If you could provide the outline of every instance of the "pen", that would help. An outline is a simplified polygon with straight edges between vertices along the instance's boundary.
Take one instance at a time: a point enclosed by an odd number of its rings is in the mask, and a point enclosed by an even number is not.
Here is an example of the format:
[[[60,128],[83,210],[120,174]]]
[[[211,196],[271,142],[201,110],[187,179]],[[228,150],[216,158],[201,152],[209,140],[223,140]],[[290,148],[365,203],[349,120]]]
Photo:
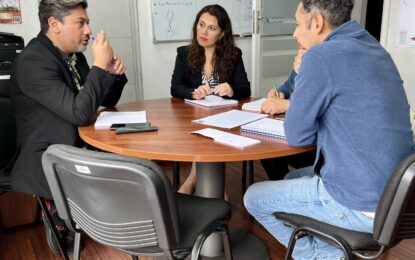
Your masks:
[[[213,91],[213,89],[208,80],[207,79],[205,84],[209,87],[210,91],[210,94],[208,95],[212,95]]]
[[[279,98],[285,98],[285,94],[284,93],[279,91],[279,89],[278,91],[279,87],[276,82],[275,82],[273,86],[273,87],[275,91],[275,96]]]
[[[274,82],[273,87],[275,91],[275,94],[277,97],[281,97],[279,95],[278,86],[276,82]]]
[[[276,92],[278,91],[278,87],[279,87],[276,82],[274,82],[273,87]]]

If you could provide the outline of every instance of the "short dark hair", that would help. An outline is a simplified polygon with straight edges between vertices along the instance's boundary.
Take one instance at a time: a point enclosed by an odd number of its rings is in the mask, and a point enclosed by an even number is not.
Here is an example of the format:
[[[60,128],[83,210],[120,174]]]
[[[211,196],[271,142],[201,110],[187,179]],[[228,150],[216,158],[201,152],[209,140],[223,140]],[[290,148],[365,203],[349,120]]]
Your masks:
[[[42,32],[46,33],[49,29],[48,20],[51,17],[55,17],[61,22],[63,22],[63,18],[68,15],[69,15],[72,10],[81,7],[86,9],[88,5],[87,0],[41,0],[39,3],[38,13],[41,29]]]
[[[327,21],[332,29],[333,29],[351,20],[351,15],[353,8],[354,4],[354,0],[301,0],[305,13],[310,13],[316,11],[320,12]]]

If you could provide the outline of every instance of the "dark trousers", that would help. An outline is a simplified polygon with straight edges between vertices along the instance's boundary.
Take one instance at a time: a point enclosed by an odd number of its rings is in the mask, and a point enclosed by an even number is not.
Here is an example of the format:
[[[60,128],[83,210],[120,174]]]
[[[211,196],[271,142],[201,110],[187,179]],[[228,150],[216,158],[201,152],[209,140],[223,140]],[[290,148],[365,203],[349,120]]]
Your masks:
[[[289,156],[273,158],[265,159],[261,159],[261,163],[267,174],[270,180],[279,180],[283,179],[289,170],[287,165],[290,165],[295,168],[301,168],[313,165],[315,160],[316,154],[316,150],[303,153]]]

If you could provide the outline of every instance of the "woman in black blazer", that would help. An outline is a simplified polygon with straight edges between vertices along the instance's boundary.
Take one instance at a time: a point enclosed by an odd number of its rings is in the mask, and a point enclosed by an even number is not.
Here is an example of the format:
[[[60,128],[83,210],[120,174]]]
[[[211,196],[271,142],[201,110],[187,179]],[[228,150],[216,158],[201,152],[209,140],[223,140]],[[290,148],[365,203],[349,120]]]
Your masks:
[[[206,95],[214,94],[225,98],[240,99],[249,97],[251,95],[250,86],[244,66],[242,58],[242,53],[240,49],[236,47],[232,32],[231,22],[225,9],[218,5],[208,5],[198,12],[193,27],[193,38],[190,45],[179,47],[171,83],[171,96],[184,99],[203,99]],[[185,193],[189,194],[193,192],[196,180],[195,166],[193,163],[191,173],[179,191]]]

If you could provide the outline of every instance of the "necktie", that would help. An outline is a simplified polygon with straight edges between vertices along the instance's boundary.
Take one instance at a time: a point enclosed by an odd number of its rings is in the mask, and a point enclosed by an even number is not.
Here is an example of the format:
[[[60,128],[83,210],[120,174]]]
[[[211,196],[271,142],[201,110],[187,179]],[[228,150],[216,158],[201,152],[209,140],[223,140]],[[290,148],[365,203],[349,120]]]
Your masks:
[[[76,54],[72,54],[66,59],[65,60],[66,64],[67,64],[70,71],[72,75],[72,77],[79,92],[80,91],[83,89],[82,81],[77,69],[76,68],[77,57]]]

